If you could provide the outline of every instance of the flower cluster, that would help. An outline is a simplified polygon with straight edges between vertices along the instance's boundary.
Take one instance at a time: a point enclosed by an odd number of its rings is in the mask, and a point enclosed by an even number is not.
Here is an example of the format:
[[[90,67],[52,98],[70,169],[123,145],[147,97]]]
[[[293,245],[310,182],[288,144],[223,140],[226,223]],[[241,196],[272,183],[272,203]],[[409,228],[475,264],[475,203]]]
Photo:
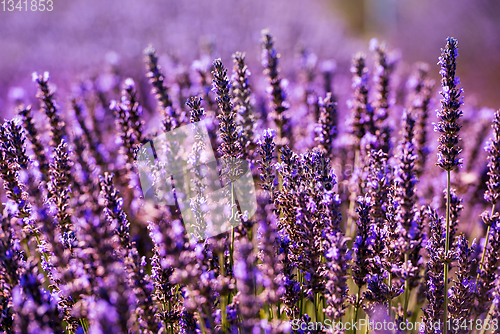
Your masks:
[[[301,47],[299,68],[280,73],[281,60],[269,30],[262,31],[262,78],[251,75],[252,61],[242,52],[234,53],[232,77],[220,58],[213,57],[213,48],[203,51],[190,68],[178,59],[160,69],[158,55],[152,47],[146,48],[146,76],[132,79],[116,65],[106,77],[86,78],[73,90],[67,115],[58,107],[48,73],[33,75],[42,112],[31,106],[18,105],[15,118],[0,125],[0,174],[4,187],[0,192],[4,203],[0,217],[0,332],[5,333],[149,334],[346,333],[346,329],[293,328],[297,320],[310,324],[380,319],[402,325],[423,320],[426,333],[463,333],[465,328],[436,328],[436,324],[470,323],[475,320],[497,319],[500,300],[500,216],[496,206],[500,200],[500,109],[493,116],[493,135],[487,146],[487,158],[475,151],[468,155],[479,167],[460,171],[459,133],[467,142],[465,148],[476,145],[489,134],[466,122],[459,126],[463,93],[456,75],[457,41],[449,37],[438,62],[441,67],[442,100],[435,129],[440,134],[436,150],[428,130],[433,86],[428,65],[418,64],[407,83],[408,92],[395,91],[396,63],[384,43],[370,42],[375,62],[360,53],[353,58],[351,97],[341,87],[333,93],[332,78],[336,63],[320,59],[309,49]],[[256,196],[256,213],[251,217],[242,193]],[[141,191],[142,162],[152,171]],[[209,233],[219,220],[230,227],[222,233]],[[256,189],[237,186],[249,175]],[[159,140],[164,131],[180,135],[166,142]],[[426,163],[433,149],[438,156],[437,165]],[[446,171],[445,202],[439,173]],[[477,210],[484,210],[479,227],[474,225]],[[218,161],[204,162],[214,151]],[[337,101],[349,100],[348,110]],[[152,115],[152,110],[160,111],[161,120]],[[399,135],[391,126],[401,123]],[[218,201],[217,190],[228,199]],[[179,173],[171,173],[171,167],[178,167]],[[339,86],[349,78],[339,78]]]

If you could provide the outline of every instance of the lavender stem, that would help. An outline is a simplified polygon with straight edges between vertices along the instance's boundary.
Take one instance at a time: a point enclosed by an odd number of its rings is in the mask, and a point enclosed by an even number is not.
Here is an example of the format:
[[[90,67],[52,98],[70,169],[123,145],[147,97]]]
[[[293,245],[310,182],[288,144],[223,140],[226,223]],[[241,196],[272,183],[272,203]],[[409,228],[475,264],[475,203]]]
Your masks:
[[[486,233],[486,238],[484,247],[481,259],[481,261],[478,267],[478,271],[476,279],[475,286],[477,286],[477,282],[479,281],[480,272],[483,266],[485,258],[487,246],[488,246],[489,239],[491,227],[491,225],[488,225]],[[491,220],[495,212],[495,204],[493,204],[492,207],[490,215],[490,220]]]
[[[451,170],[447,170],[447,198],[446,219],[446,223],[445,246],[445,257],[446,261],[444,264],[444,304],[443,323],[444,329],[443,333],[446,334],[448,329],[446,324],[448,315],[448,306],[447,308],[448,300],[448,293],[447,289],[448,281],[448,273],[449,265],[448,261],[449,243],[450,221],[451,192]]]

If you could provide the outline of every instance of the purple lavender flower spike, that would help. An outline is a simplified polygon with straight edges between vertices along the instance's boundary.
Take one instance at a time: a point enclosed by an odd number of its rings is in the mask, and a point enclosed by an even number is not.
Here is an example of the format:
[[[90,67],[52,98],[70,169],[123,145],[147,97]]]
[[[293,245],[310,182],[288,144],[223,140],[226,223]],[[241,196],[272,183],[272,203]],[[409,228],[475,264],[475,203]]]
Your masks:
[[[265,190],[270,192],[272,200],[274,198],[277,185],[277,181],[274,169],[274,164],[273,162],[276,145],[274,142],[275,135],[275,131],[271,129],[266,129],[264,133],[260,142],[260,146],[258,150],[259,155],[261,156],[261,160],[259,162],[260,177],[262,181],[261,187]]]
[[[239,304],[238,311],[241,317],[240,330],[244,333],[253,333],[258,326],[259,318],[259,313],[261,306],[259,298],[254,294],[257,288],[256,281],[260,273],[256,265],[257,263],[252,244],[248,241],[244,239],[240,239],[235,242],[235,254],[234,275],[236,279],[236,286],[238,292],[234,298],[234,300]],[[277,300],[273,300],[275,304]]]
[[[15,238],[11,223],[11,218],[0,215],[0,263],[2,270],[2,275],[0,275],[0,285],[1,289],[0,298],[0,330],[4,331],[9,334],[14,333],[13,322],[14,324],[14,311],[12,305],[12,290],[19,282],[21,271],[21,264],[23,260],[23,254],[19,247],[18,240]]]
[[[19,284],[14,288],[13,295],[13,300],[14,308],[18,314],[15,320],[16,325],[21,333],[46,333],[47,331],[60,334],[64,333],[63,317],[58,309],[56,300],[53,295],[43,287],[43,275],[38,274],[38,267],[31,257],[28,261],[21,264],[22,270],[19,280]],[[40,313],[38,310],[44,310]]]
[[[374,126],[374,120],[373,109],[368,100],[368,70],[365,63],[366,57],[365,55],[360,53],[356,55],[353,59],[350,71],[353,75],[352,82],[352,86],[354,90],[353,99],[350,103],[353,111],[350,123],[351,128],[350,131],[356,137],[358,141],[357,145],[359,145],[359,141],[369,132],[375,135]]]
[[[487,213],[483,215],[483,221],[490,226],[488,240],[489,240],[482,265],[479,270],[479,278],[477,282],[477,292],[475,308],[475,314],[480,315],[489,310],[492,300],[491,292],[493,288],[497,270],[500,263],[500,220],[497,214],[490,218]]]
[[[168,88],[165,84],[165,78],[158,63],[158,59],[155,50],[151,45],[143,51],[146,55],[145,62],[146,62],[147,76],[152,86],[152,92],[155,96],[159,104],[158,108],[163,118],[163,122],[164,130],[168,132],[169,131],[176,127],[176,116],[172,107],[172,101],[168,92]]]
[[[349,267],[350,253],[347,248],[346,239],[340,231],[327,236],[329,243],[325,253],[325,258],[327,259],[326,280],[325,290],[326,304],[325,314],[329,317],[336,320],[340,320],[345,313],[347,306],[348,291],[347,276]]]
[[[270,219],[269,223],[263,220],[259,222],[258,235],[258,258],[263,262],[259,266],[260,271],[262,274],[262,284],[264,287],[264,291],[259,296],[263,302],[269,305],[273,305],[278,303],[284,291],[283,281],[284,277],[282,272],[283,268],[283,262],[285,254],[279,252],[277,248],[279,240],[276,234],[274,220]]]
[[[291,129],[289,123],[289,117],[287,113],[289,106],[286,100],[286,94],[282,86],[282,80],[279,74],[279,70],[278,65],[279,55],[274,47],[274,40],[269,31],[266,29],[262,31],[262,64],[264,68],[264,73],[267,77],[269,85],[269,95],[271,110],[269,115],[276,125],[277,131],[277,145],[281,147],[288,144],[291,148],[292,142]]]
[[[51,134],[51,146],[55,147],[60,144],[63,139],[67,139],[66,128],[65,130],[66,125],[65,122],[60,119],[59,112],[59,108],[54,98],[55,92],[49,88],[49,80],[50,77],[48,72],[39,75],[35,72],[33,75],[33,81],[37,83],[38,87],[37,98],[42,102],[42,108],[49,119]]]
[[[315,139],[318,145],[324,149],[330,157],[333,153],[333,140],[337,137],[338,133],[337,126],[338,121],[338,117],[336,107],[337,103],[334,101],[333,96],[331,92],[329,92],[324,99],[319,99],[320,114],[317,126],[315,130],[316,132],[316,137]]]
[[[395,67],[397,61],[388,55],[385,43],[378,43],[377,39],[372,39],[370,43],[370,49],[375,52],[376,55],[374,67],[374,78],[376,94],[376,101],[374,105],[374,116],[375,130],[374,134],[378,137],[381,144],[380,149],[387,153],[389,152],[391,141],[391,134],[392,128],[386,124],[386,120],[389,114],[389,109],[392,104],[390,94],[390,77]]]
[[[366,283],[366,279],[369,272],[369,268],[370,258],[372,257],[370,225],[370,213],[372,206],[371,198],[367,197],[359,197],[357,202],[358,206],[356,210],[358,216],[357,227],[358,225],[357,235],[353,247],[353,280],[358,287],[363,287]]]
[[[457,237],[455,246],[458,260],[456,277],[454,280],[455,286],[451,287],[450,298],[450,303],[448,307],[450,320],[454,323],[461,323],[468,320],[472,310],[473,302],[474,304],[475,284],[474,279],[471,275],[470,268],[476,265],[476,259],[473,258],[474,255],[475,241],[469,248],[467,239],[462,235]],[[467,331],[463,329],[455,330],[453,327],[449,333],[466,333]]]
[[[484,198],[493,205],[497,204],[500,200],[500,109],[495,112],[493,123],[492,125],[494,133],[494,138],[491,139],[489,144],[486,148],[488,155],[488,167],[489,169],[488,174],[489,178],[487,182],[487,187],[488,189],[485,193]]]
[[[255,124],[255,119],[253,114],[252,95],[249,80],[250,72],[245,62],[245,53],[237,52],[233,54],[233,58],[232,93],[234,97],[234,107],[235,111],[238,115],[237,120],[242,131],[240,138],[241,144],[243,151],[243,158],[252,161],[254,160],[255,150],[256,146],[253,141]]]
[[[25,107],[21,105],[17,108],[17,113],[22,116],[24,128],[31,143],[37,160],[39,169],[46,183],[48,180],[48,175],[49,164],[47,160],[46,152],[40,139],[40,135],[34,123],[33,118],[32,109],[31,105]]]
[[[426,295],[428,302],[427,306],[423,310],[424,315],[423,318],[425,325],[425,333],[436,333],[431,325],[439,322],[443,325],[444,291],[444,281],[443,262],[445,255],[445,231],[442,219],[438,216],[437,212],[429,208],[428,212],[430,228],[430,236],[426,247],[430,258],[427,264],[427,274],[428,274]],[[442,327],[438,332],[442,333]]]
[[[460,83],[458,76],[455,75],[458,52],[458,41],[453,38],[447,38],[447,44],[445,49],[442,49],[438,64],[441,66],[440,74],[442,77],[441,82],[442,90],[440,93],[443,98],[441,101],[441,110],[436,113],[440,120],[435,126],[435,131],[440,133],[438,151],[438,161],[436,165],[447,171],[451,171],[457,168],[463,162],[458,157],[462,149],[458,146],[459,138],[458,132],[461,127],[457,122],[464,113],[459,109],[463,104],[463,89],[456,86]]]
[[[114,174],[105,172],[104,175],[99,177],[101,192],[105,201],[105,214],[111,230],[119,237],[119,244],[122,250],[127,250],[131,247],[130,240],[130,224],[125,213],[122,208],[124,199],[118,196],[119,192],[114,186],[113,181]]]
[[[26,154],[25,141],[24,133],[20,125],[13,121],[8,121],[0,127],[0,173],[4,183],[4,187],[7,197],[17,206],[16,215],[19,218],[28,218],[32,212],[28,200],[28,196],[23,187],[22,183],[19,179],[19,172],[27,167],[29,163],[29,159]]]
[[[233,183],[241,174],[242,170],[240,170],[242,154],[242,148],[239,139],[240,135],[237,130],[236,121],[236,113],[233,108],[233,104],[229,93],[230,83],[227,77],[227,70],[223,65],[219,58],[213,62],[214,69],[213,73],[214,77],[214,90],[217,95],[217,102],[221,113],[216,117],[220,121],[219,125],[220,135],[222,142],[218,149],[219,154],[223,160],[224,167],[227,168],[223,172],[224,177]]]
[[[428,137],[427,127],[430,110],[430,106],[434,85],[434,81],[428,77],[429,65],[425,63],[417,63],[414,74],[409,78],[407,85],[412,89],[412,93],[410,94],[411,102],[411,112],[417,115],[416,122],[417,132],[415,136],[415,144],[418,157],[416,161],[416,166],[417,176],[422,175],[425,169],[428,154],[430,150],[427,143]]]
[[[67,145],[63,140],[54,150],[54,162],[50,164],[49,174],[51,175],[51,180],[49,184],[49,197],[52,204],[56,209],[56,217],[57,223],[61,231],[62,242],[66,248],[72,248],[75,246],[76,242],[69,204],[71,189],[70,181],[71,169],[71,162],[69,159]]]
[[[127,159],[127,169],[131,170],[131,165],[134,161],[136,151],[141,143],[143,138],[142,131],[143,122],[139,119],[142,114],[142,109],[137,99],[137,94],[135,90],[135,83],[131,78],[127,78],[123,83],[122,96],[121,101],[119,102],[113,100],[110,105],[110,110],[114,111],[115,117],[116,127],[122,141],[122,145],[120,148],[120,153],[125,155]]]

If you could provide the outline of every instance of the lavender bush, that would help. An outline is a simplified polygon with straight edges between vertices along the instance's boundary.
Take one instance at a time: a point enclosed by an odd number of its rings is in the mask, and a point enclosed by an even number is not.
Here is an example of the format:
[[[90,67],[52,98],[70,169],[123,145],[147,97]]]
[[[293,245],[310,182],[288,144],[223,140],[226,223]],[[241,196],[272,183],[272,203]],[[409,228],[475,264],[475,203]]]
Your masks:
[[[160,119],[152,114],[150,98],[144,94],[140,79],[124,78],[121,85],[102,92],[90,80],[80,82],[71,99],[71,110],[64,114],[48,73],[32,75],[39,103],[24,106],[18,101],[17,116],[0,127],[0,172],[4,187],[0,237],[0,328],[3,333],[352,333],[360,332],[401,333],[481,333],[489,330],[499,334],[500,266],[500,215],[495,208],[500,199],[500,110],[489,113],[493,130],[484,155],[477,148],[487,136],[460,118],[466,113],[457,72],[458,40],[449,37],[439,59],[441,82],[441,105],[435,105],[431,67],[420,63],[408,80],[405,98],[396,98],[397,59],[382,42],[371,40],[375,68],[370,69],[369,55],[358,53],[352,58],[352,94],[347,108],[338,104],[332,85],[334,65],[323,66],[323,77],[317,77],[316,56],[303,49],[297,82],[290,82],[281,72],[280,57],[270,31],[262,31],[262,68],[249,68],[243,51],[234,53],[232,67],[216,58],[211,65],[205,53],[188,71],[180,61],[175,68],[162,69],[152,45],[145,50],[146,73]],[[211,200],[209,171],[200,167],[188,172],[181,186],[191,188],[194,196],[187,199],[165,165],[154,161],[160,152],[167,152],[169,165],[182,162],[181,143],[171,143],[151,152],[152,160],[141,160],[154,137],[201,120],[208,124],[208,137],[221,166],[212,166],[223,184],[229,184],[229,231],[204,239],[208,216],[216,210]],[[256,185],[257,213],[249,216],[233,184],[249,169]],[[168,195],[192,209],[194,227],[185,227],[180,207],[161,200]],[[201,131],[193,125],[195,145],[189,161],[200,162],[205,145]],[[142,189],[138,163],[149,165],[153,189]],[[253,88],[254,73],[263,73],[268,85],[266,92]],[[343,326],[370,320],[374,328]],[[439,137],[430,132],[433,107],[438,108],[433,128]],[[475,160],[465,171],[459,168],[468,156]],[[382,321],[392,324],[388,329],[375,328]]]

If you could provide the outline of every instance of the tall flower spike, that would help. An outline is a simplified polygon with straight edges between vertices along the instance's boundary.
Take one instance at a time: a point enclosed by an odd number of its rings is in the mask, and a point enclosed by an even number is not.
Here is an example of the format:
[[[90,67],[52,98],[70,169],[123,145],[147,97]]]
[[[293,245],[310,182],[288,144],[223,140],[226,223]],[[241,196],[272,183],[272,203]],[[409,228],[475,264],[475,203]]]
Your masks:
[[[467,239],[463,235],[459,235],[455,246],[457,250],[458,262],[457,276],[454,280],[455,285],[451,289],[451,293],[449,309],[450,320],[454,323],[461,323],[468,320],[471,313],[474,300],[474,289],[475,283],[473,278],[470,274],[470,268],[476,265],[476,260],[473,258],[475,246],[475,241],[469,248]],[[460,332],[455,330],[450,333],[465,333],[465,331]]]
[[[444,279],[443,264],[442,260],[444,256],[445,246],[445,233],[442,220],[435,211],[429,208],[430,236],[426,247],[429,255],[429,260],[427,264],[427,272],[428,274],[426,295],[428,302],[427,306],[423,309],[424,315],[423,319],[425,324],[426,334],[434,334],[433,325],[437,323],[443,324],[442,320],[443,318],[444,296]]]
[[[396,196],[398,203],[397,219],[398,219],[405,230],[408,237],[415,215],[416,193],[416,188],[417,180],[414,169],[416,157],[414,154],[414,131],[415,121],[411,114],[405,111],[403,118],[403,123],[402,140],[400,144],[400,153],[398,169],[395,174]]]
[[[75,236],[72,226],[70,202],[70,197],[71,189],[70,181],[71,163],[68,156],[67,144],[63,140],[54,150],[54,162],[50,164],[49,172],[51,177],[51,180],[49,186],[49,192],[50,200],[56,208],[56,215],[57,223],[61,229],[61,233],[65,247],[70,248],[74,246]]]
[[[409,80],[408,85],[412,87],[413,91],[411,104],[412,113],[417,112],[417,117],[416,121],[417,131],[415,138],[415,144],[418,157],[416,164],[417,177],[423,173],[429,151],[427,145],[428,136],[427,129],[431,98],[434,86],[434,80],[428,78],[429,65],[425,63],[418,63],[416,66],[415,72]]]
[[[236,123],[236,116],[229,92],[230,87],[230,83],[227,76],[227,70],[220,59],[216,59],[213,64],[214,68],[213,74],[214,78],[213,83],[213,89],[217,96],[217,102],[221,113],[216,117],[220,121],[219,128],[222,142],[218,149],[218,151],[224,161],[225,168],[224,175],[231,181],[235,181],[241,173],[241,165],[242,149],[239,138],[240,137]]]
[[[459,78],[455,76],[457,58],[458,56],[458,40],[448,37],[446,48],[441,50],[441,56],[438,63],[441,67],[440,74],[442,78],[441,82],[442,90],[440,93],[443,98],[441,101],[441,110],[438,110],[437,115],[441,120],[435,125],[435,131],[440,133],[438,151],[438,159],[436,165],[447,171],[447,194],[446,217],[445,245],[443,267],[444,265],[444,313],[442,322],[445,323],[448,318],[447,314],[448,296],[448,272],[451,259],[449,255],[450,245],[449,240],[451,205],[451,171],[456,169],[463,162],[458,157],[462,149],[458,146],[459,141],[459,137],[458,133],[461,127],[457,122],[463,114],[460,108],[463,103],[463,97],[461,97],[463,90],[456,87],[460,82]],[[444,327],[444,333],[447,334],[447,327]]]
[[[435,126],[435,131],[440,133],[438,151],[438,159],[437,166],[447,171],[451,171],[457,168],[463,162],[458,157],[462,149],[458,146],[459,141],[459,137],[458,133],[461,127],[457,122],[464,113],[459,109],[463,104],[463,88],[456,87],[460,82],[459,78],[455,75],[458,53],[458,41],[453,38],[447,38],[447,44],[445,48],[441,50],[441,56],[438,63],[441,67],[440,74],[442,77],[441,82],[442,90],[440,93],[443,98],[441,101],[441,110],[436,113],[440,120]]]
[[[190,119],[191,123],[199,122],[205,114],[204,108],[201,107],[201,103],[202,99],[199,97],[191,97],[186,103],[186,104],[191,110],[190,115]]]
[[[325,289],[326,309],[323,310],[327,316],[335,320],[340,320],[345,313],[347,306],[346,302],[348,295],[348,291],[347,278],[349,266],[348,262],[350,259],[350,253],[347,248],[346,242],[347,240],[341,232],[334,232],[327,236],[329,244],[325,252],[325,258],[327,259],[326,280]]]
[[[255,148],[253,142],[255,121],[253,113],[253,107],[251,101],[251,91],[249,81],[250,72],[247,65],[245,63],[245,53],[237,52],[233,55],[233,71],[232,80],[233,88],[232,92],[234,97],[234,108],[239,116],[237,120],[242,130],[240,138],[241,145],[243,149],[243,154],[245,159],[249,158],[253,160],[253,152]]]
[[[33,120],[32,109],[31,105],[25,107],[21,105],[17,108],[17,113],[22,116],[23,121],[23,125],[27,133],[28,138],[31,142],[38,164],[39,169],[46,182],[48,180],[48,176],[49,162],[48,164],[46,153],[42,143],[40,140],[40,136],[36,128]]]
[[[105,172],[104,175],[99,177],[102,195],[105,201],[105,213],[111,229],[119,238],[119,243],[122,249],[130,249],[130,235],[129,230],[130,224],[125,213],[122,208],[123,204],[123,199],[118,196],[119,192],[115,187],[113,183],[113,178],[114,174]]]
[[[488,153],[488,161],[489,159],[488,168],[489,169],[488,174],[489,178],[487,182],[487,190],[484,195],[485,199],[491,203],[492,205],[496,205],[500,200],[500,109],[495,112],[492,128],[494,135],[486,149]]]
[[[26,218],[30,216],[31,210],[30,206],[28,202],[27,194],[23,189],[22,185],[19,179],[19,171],[27,167],[29,160],[26,154],[24,141],[25,139],[21,126],[11,120],[4,123],[0,128],[0,173],[4,183],[4,187],[8,198],[14,202],[17,208],[16,215],[19,218]]]
[[[262,138],[260,142],[259,153],[261,157],[259,169],[261,173],[260,172],[260,177],[262,181],[261,186],[263,189],[269,191],[271,194],[271,199],[273,199],[277,184],[273,161],[274,157],[275,148],[276,146],[274,142],[275,134],[274,130],[270,129],[265,130]]]
[[[491,291],[494,287],[494,283],[498,267],[500,263],[500,220],[498,215],[493,216],[492,218],[488,218],[488,213],[482,215],[485,223],[490,225],[487,249],[486,249],[484,261],[479,270],[479,279],[477,283],[477,295],[476,314],[480,315],[488,310],[492,301]]]
[[[315,139],[319,146],[321,146],[330,156],[332,153],[333,145],[333,141],[338,133],[337,129],[338,117],[336,107],[337,103],[333,100],[333,95],[330,91],[324,99],[319,99],[320,110],[320,114],[317,126],[315,130],[316,134],[316,138]]]
[[[269,85],[268,91],[271,102],[271,113],[268,115],[274,120],[277,130],[277,142],[280,147],[287,144],[291,147],[291,130],[286,112],[289,108],[289,104],[286,100],[286,94],[282,86],[282,80],[279,75],[278,61],[280,56],[274,47],[274,40],[269,31],[266,29],[262,31],[262,64],[264,68],[264,73],[267,77]]]
[[[373,109],[368,100],[368,70],[365,63],[367,57],[363,54],[359,53],[353,59],[350,71],[353,75],[352,82],[352,86],[354,89],[353,100],[350,102],[353,110],[352,116],[350,124],[351,128],[351,133],[357,138],[358,142],[369,132],[374,134],[374,128]]]
[[[376,92],[376,101],[375,105],[376,111],[376,121],[381,126],[388,116],[388,109],[390,106],[390,76],[393,71],[395,66],[395,62],[389,58],[386,48],[387,48],[385,43],[380,43],[375,39],[370,40],[370,49],[376,53],[374,68],[374,79]]]
[[[54,98],[54,91],[49,88],[49,84],[48,82],[50,77],[48,72],[44,72],[44,75],[38,75],[35,71],[32,76],[33,76],[33,81],[38,84],[38,91],[36,96],[42,103],[42,108],[49,119],[51,134],[51,146],[56,147],[60,144],[63,139],[67,139],[66,137],[65,122],[60,119],[58,106]]]
[[[261,306],[261,302],[255,294],[257,288],[256,284],[256,280],[260,273],[258,268],[256,266],[256,257],[253,251],[252,243],[245,239],[238,239],[235,244],[235,254],[234,275],[236,279],[236,283],[238,292],[234,299],[239,303],[239,311],[242,321],[240,325],[242,333],[254,333],[258,327],[258,323],[260,322],[259,313]]]
[[[127,78],[123,84],[121,103],[113,100],[110,104],[110,110],[114,111],[116,127],[123,143],[120,149],[127,158],[128,163],[132,164],[135,158],[135,153],[142,140],[142,121],[139,119],[142,114],[142,108],[138,102],[135,89],[135,83],[131,78]]]
[[[366,279],[369,272],[370,260],[372,257],[370,223],[370,212],[372,208],[372,203],[370,197],[359,197],[357,202],[358,206],[357,211],[359,218],[357,222],[358,230],[358,234],[356,237],[353,248],[353,252],[354,256],[353,261],[353,280],[358,287],[363,287],[366,283]]]
[[[146,62],[147,76],[152,86],[152,92],[155,96],[159,104],[158,108],[163,118],[164,118],[163,123],[166,132],[172,130],[175,126],[175,114],[173,114],[172,101],[169,95],[168,90],[165,84],[165,78],[158,63],[158,60],[155,49],[151,45],[146,48],[144,52],[146,56],[145,61]]]

